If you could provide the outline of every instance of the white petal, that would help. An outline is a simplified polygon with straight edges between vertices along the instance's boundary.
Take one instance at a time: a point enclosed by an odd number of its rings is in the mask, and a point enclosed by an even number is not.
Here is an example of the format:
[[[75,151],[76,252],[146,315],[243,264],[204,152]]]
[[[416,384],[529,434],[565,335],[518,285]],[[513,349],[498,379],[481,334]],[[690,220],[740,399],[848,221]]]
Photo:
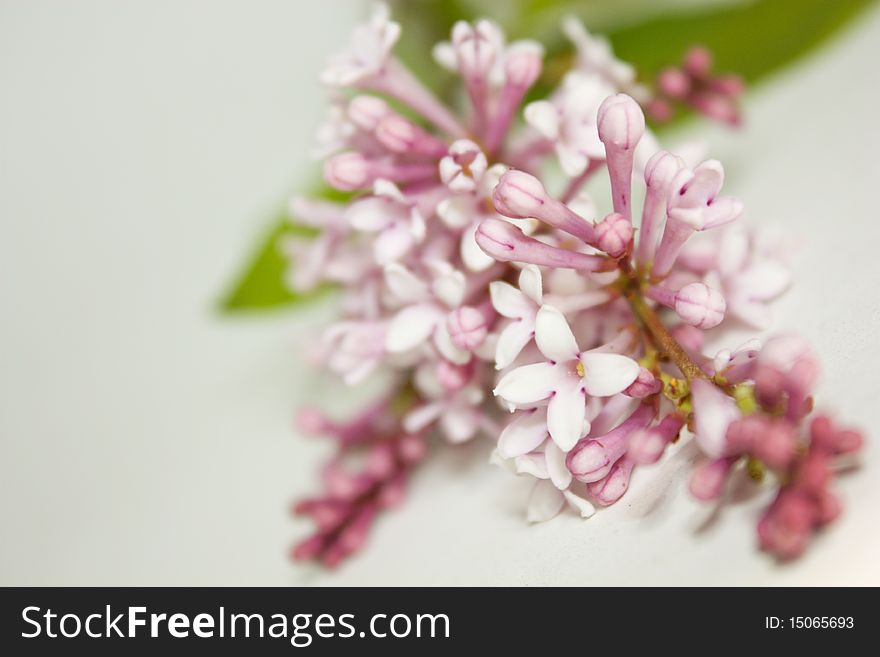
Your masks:
[[[538,311],[535,322],[535,337],[538,348],[545,357],[554,362],[564,362],[572,360],[578,357],[580,351],[570,327],[563,314],[553,306],[543,305]]]
[[[739,272],[744,266],[749,254],[749,241],[747,232],[743,229],[739,227],[734,227],[727,230],[722,236],[718,256],[718,268],[723,275],[726,276]]]
[[[583,392],[581,379],[572,375],[565,383],[557,388],[548,405],[547,420],[548,430],[555,444],[564,452],[570,451],[581,437],[583,429],[586,410],[586,401]]]
[[[537,130],[541,135],[548,139],[553,140],[557,139],[559,135],[559,116],[558,111],[554,105],[547,101],[537,101],[528,104],[524,109],[524,117],[527,123]]]
[[[466,408],[453,408],[444,413],[440,419],[440,423],[446,436],[452,444],[459,444],[465,442],[474,436],[477,430],[477,418],[474,409]]]
[[[474,197],[471,195],[455,195],[442,200],[437,206],[436,213],[448,227],[455,229],[460,229],[472,222],[473,218],[476,213],[474,205]]]
[[[528,404],[546,399],[551,396],[554,390],[559,384],[564,373],[560,367],[547,363],[538,363],[519,367],[507,373],[498,383],[494,391],[496,395],[513,404]]]
[[[399,188],[394,183],[386,179],[380,178],[375,180],[373,187],[373,192],[375,196],[385,198],[400,204],[406,204],[407,200]]]
[[[546,460],[548,472],[551,480],[556,487],[561,490],[567,489],[571,483],[573,476],[566,466],[566,455],[553,441],[549,441],[544,452]]]
[[[757,301],[742,297],[731,297],[728,302],[728,309],[731,315],[751,326],[757,329],[765,329],[769,327],[772,322],[772,314],[770,308],[762,301]]]
[[[736,219],[742,214],[743,209],[743,205],[739,200],[728,196],[723,197],[719,197],[713,201],[712,205],[708,206],[705,211],[705,228],[715,228],[727,224]]]
[[[428,290],[427,285],[404,266],[398,263],[392,263],[385,266],[384,271],[385,282],[389,289],[401,302],[408,303],[424,300],[428,297]]]
[[[568,147],[567,145],[560,143],[556,146],[556,153],[561,167],[566,176],[575,177],[581,175],[588,165],[588,159],[580,150]]]
[[[346,218],[350,225],[358,230],[370,232],[379,231],[390,223],[395,217],[395,213],[389,211],[389,204],[385,199],[374,197],[369,197],[352,203],[346,213]]]
[[[414,244],[414,240],[408,226],[402,223],[398,223],[383,229],[377,238],[374,243],[374,256],[377,263],[383,265],[399,260],[411,249]]]
[[[528,522],[543,522],[551,519],[557,515],[561,510],[565,502],[565,498],[553,484],[552,482],[545,480],[541,480],[536,483],[531,492],[528,503],[527,514],[527,518]]]
[[[641,368],[635,360],[619,354],[596,352],[585,352],[580,359],[584,367],[584,387],[589,395],[599,397],[606,397],[619,393],[628,387],[636,378]]]
[[[564,498],[571,506],[577,510],[582,518],[588,518],[595,514],[595,507],[587,500],[570,490],[565,490],[563,493]]]
[[[509,459],[505,459],[499,454],[497,449],[491,451],[488,461],[490,465],[494,465],[506,470],[512,474],[516,474],[516,467],[514,462]]]
[[[457,72],[457,59],[453,45],[447,41],[436,43],[432,51],[432,55],[435,61],[442,67],[452,72]]]
[[[409,230],[415,242],[420,243],[424,240],[427,229],[426,223],[422,214],[417,208],[413,207],[410,211],[410,215]]]
[[[789,269],[779,263],[767,260],[751,266],[739,274],[736,280],[736,287],[746,293],[750,298],[758,300],[769,300],[781,294],[790,284],[791,276]]]
[[[495,349],[495,357],[496,369],[502,370],[512,364],[521,351],[531,340],[534,334],[534,325],[532,321],[524,320],[513,320],[503,329],[496,342]]]
[[[422,430],[437,419],[446,408],[446,404],[440,401],[420,406],[407,413],[402,422],[404,429],[408,432],[416,432]]]
[[[454,344],[449,333],[446,320],[438,324],[434,336],[434,344],[443,357],[452,362],[461,365],[467,364],[471,359],[471,353],[466,350],[461,349]]]
[[[549,479],[549,474],[547,470],[546,461],[543,453],[535,452],[516,457],[514,460],[516,474],[522,474],[529,475],[538,479]]]
[[[524,295],[533,301],[539,306],[542,302],[542,278],[540,269],[534,265],[526,265],[520,273],[518,282],[520,289]]]
[[[477,243],[475,237],[480,222],[476,222],[463,232],[460,244],[460,253],[463,263],[470,271],[477,272],[485,271],[495,263],[494,259],[483,251]]]
[[[388,325],[385,340],[386,351],[393,353],[399,353],[407,351],[417,346],[423,342],[430,336],[443,316],[436,308],[428,305],[417,305],[404,308],[393,317]]]
[[[598,213],[596,205],[592,198],[587,193],[580,193],[573,199],[567,203],[568,207],[573,211],[582,217],[588,220],[594,219]]]
[[[511,458],[525,454],[532,451],[542,444],[548,435],[546,413],[541,409],[519,411],[516,418],[505,427],[498,440],[497,451],[504,458]]]
[[[718,458],[724,455],[726,443],[726,434],[729,424],[738,418],[740,414],[734,400],[711,383],[702,379],[694,379],[691,384],[691,389],[694,411],[694,426],[695,440],[703,452],[712,458]]]
[[[499,281],[495,281],[489,284],[490,295],[493,306],[497,312],[503,316],[515,319],[531,316],[536,310],[535,305],[520,290],[506,282]]]
[[[457,307],[461,302],[465,293],[466,283],[465,277],[462,272],[449,267],[447,271],[439,272],[433,282],[432,289],[437,298],[451,308]]]

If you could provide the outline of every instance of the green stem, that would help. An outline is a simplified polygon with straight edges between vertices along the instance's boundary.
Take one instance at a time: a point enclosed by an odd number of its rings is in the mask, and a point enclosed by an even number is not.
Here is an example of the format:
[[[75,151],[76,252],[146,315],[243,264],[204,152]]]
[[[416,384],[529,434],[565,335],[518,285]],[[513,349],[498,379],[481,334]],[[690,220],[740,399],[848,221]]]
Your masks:
[[[646,302],[640,291],[631,289],[625,295],[634,314],[649,332],[656,347],[673,361],[682,373],[689,381],[695,379],[709,379],[702,370],[689,356],[678,342],[672,336],[656,313]]]

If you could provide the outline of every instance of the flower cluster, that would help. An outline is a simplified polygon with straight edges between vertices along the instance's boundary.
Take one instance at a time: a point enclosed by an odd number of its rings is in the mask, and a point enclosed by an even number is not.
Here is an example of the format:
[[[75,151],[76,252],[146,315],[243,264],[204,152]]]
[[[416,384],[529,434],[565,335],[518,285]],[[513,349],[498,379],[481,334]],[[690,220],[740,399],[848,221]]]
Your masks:
[[[703,47],[695,46],[687,52],[680,66],[664,68],[659,74],[656,81],[656,94],[647,104],[647,111],[651,118],[659,122],[669,121],[675,113],[677,107],[687,107],[710,118],[735,126],[741,123],[742,118],[739,106],[739,100],[744,90],[744,84],[741,78],[734,74],[713,75],[712,68],[713,59],[711,52]]]
[[[542,47],[532,41],[507,42],[499,26],[489,21],[455,24],[450,39],[433,50],[438,63],[461,76],[465,112],[456,113],[416,79],[392,51],[401,31],[381,5],[325,70],[322,80],[336,90],[330,116],[318,135],[326,182],[351,196],[348,203],[295,199],[291,208],[296,219],[323,230],[313,243],[291,242],[290,284],[301,290],[328,281],[342,285],[344,318],[325,331],[319,357],[349,385],[373,380],[380,369],[392,375],[379,400],[354,419],[340,424],[312,408],[299,416],[302,430],[333,437],[339,449],[324,474],[325,495],[296,504],[295,511],[313,517],[318,531],[293,549],[296,558],[316,558],[331,566],[358,548],[378,511],[399,501],[408,472],[423,458],[431,435],[459,444],[482,434],[495,444],[492,461],[535,480],[527,511],[529,521],[549,520],[567,506],[585,518],[625,495],[634,469],[658,462],[672,443],[691,430],[705,457],[692,476],[691,491],[699,499],[717,499],[735,470],[776,475],[779,494],[758,524],[760,546],[784,558],[801,552],[814,532],[837,516],[841,504],[828,488],[840,457],[859,450],[860,434],[837,428],[826,416],[810,419],[818,366],[809,348],[799,337],[781,336],[706,355],[704,333],[734,318],[760,328],[768,323],[768,303],[790,284],[784,259],[758,235],[734,225],[744,209],[737,199],[723,194],[724,170],[718,161],[691,162],[662,149],[646,125],[642,107],[654,101],[607,44],[570,19],[564,26],[578,52],[574,67],[547,99],[522,104],[542,70]],[[610,200],[593,199],[583,190],[598,176],[609,176]],[[708,85],[708,63],[697,66],[690,55],[685,69]]]

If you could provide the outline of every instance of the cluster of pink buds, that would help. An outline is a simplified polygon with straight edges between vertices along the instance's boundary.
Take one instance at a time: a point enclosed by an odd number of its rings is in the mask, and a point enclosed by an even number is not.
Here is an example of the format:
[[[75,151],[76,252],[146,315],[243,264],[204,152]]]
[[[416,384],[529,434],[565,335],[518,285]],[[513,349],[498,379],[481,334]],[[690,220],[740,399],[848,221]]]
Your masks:
[[[760,546],[785,558],[800,551],[814,531],[834,519],[840,504],[827,488],[838,457],[858,450],[859,434],[834,429],[825,418],[810,421],[817,370],[815,359],[802,339],[785,336],[705,355],[704,335],[733,319],[762,328],[769,320],[769,303],[790,284],[782,249],[764,247],[760,235],[734,225],[744,210],[738,199],[722,194],[725,170],[717,160],[692,162],[661,148],[645,124],[643,93],[630,66],[616,60],[608,44],[569,19],[564,27],[579,51],[574,66],[548,98],[522,104],[542,68],[542,48],[532,41],[507,42],[500,27],[489,21],[455,24],[450,39],[433,49],[439,64],[461,75],[463,114],[442,102],[393,55],[400,29],[381,5],[367,23],[357,27],[350,47],[332,59],[322,78],[335,92],[329,122],[318,132],[327,183],[352,195],[347,203],[296,199],[291,206],[296,219],[324,230],[314,242],[291,241],[291,284],[301,289],[329,281],[343,287],[342,318],[325,331],[317,356],[349,385],[387,381],[379,402],[343,425],[312,409],[299,417],[302,430],[334,436],[339,450],[324,475],[327,494],[295,506],[317,523],[317,533],[294,548],[294,556],[334,564],[360,547],[376,512],[400,500],[408,471],[424,456],[427,439],[443,439],[454,445],[482,436],[493,443],[491,461],[534,481],[526,515],[530,521],[547,521],[568,506],[584,518],[624,497],[634,471],[664,459],[669,446],[692,432],[706,459],[695,472],[690,489],[698,499],[717,499],[734,472],[775,474],[780,488],[777,500],[759,523]],[[709,63],[688,57],[688,95],[706,92]],[[584,191],[597,176],[609,176],[610,198],[593,198]],[[360,459],[361,471],[346,468]]]
[[[317,529],[314,534],[293,547],[292,556],[297,559],[317,559],[326,566],[333,567],[362,546],[378,511],[398,505],[403,499],[407,478],[413,467],[425,457],[428,445],[422,435],[406,433],[389,418],[387,404],[376,404],[349,423],[338,423],[327,418],[317,409],[302,409],[297,420],[301,431],[328,436],[337,442],[337,455],[324,469],[322,478],[325,488],[324,496],[301,500],[292,507],[293,514],[311,517]]]
[[[647,104],[647,110],[651,118],[660,123],[668,121],[674,116],[677,107],[684,106],[713,119],[735,126],[740,124],[742,118],[739,105],[745,86],[741,78],[733,74],[713,74],[712,69],[712,53],[704,47],[696,46],[687,51],[680,67],[667,67],[660,72],[656,80],[656,94]]]

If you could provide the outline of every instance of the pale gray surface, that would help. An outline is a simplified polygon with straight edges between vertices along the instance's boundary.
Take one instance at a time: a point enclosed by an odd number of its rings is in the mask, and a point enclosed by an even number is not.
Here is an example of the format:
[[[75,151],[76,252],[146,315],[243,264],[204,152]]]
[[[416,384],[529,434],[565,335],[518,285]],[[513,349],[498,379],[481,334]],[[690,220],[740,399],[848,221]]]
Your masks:
[[[756,500],[724,509],[718,522],[696,531],[710,511],[686,499],[679,471],[689,449],[640,474],[625,502],[585,522],[568,515],[541,526],[527,526],[522,511],[528,484],[486,465],[486,444],[446,453],[417,476],[406,506],[379,522],[366,553],[333,574],[290,566],[284,555],[289,542],[308,528],[285,516],[287,500],[311,490],[324,446],[294,437],[289,420],[297,401],[338,394],[330,381],[313,382],[296,354],[310,332],[331,315],[328,303],[296,316],[282,314],[233,320],[216,317],[209,304],[261,229],[261,219],[313,168],[304,155],[323,102],[314,83],[316,67],[347,33],[355,3],[127,3],[123,13],[111,2],[0,2],[0,292],[2,303],[0,394],[0,584],[645,584],[880,584],[875,508],[880,499],[874,441],[866,452],[867,467],[841,484],[849,508],[843,520],[799,563],[781,568],[753,549]],[[876,413],[876,336],[880,321],[877,198],[880,94],[875,83],[880,16],[876,10],[840,41],[752,94],[745,133],[709,130],[712,154],[726,162],[730,190],[747,203],[749,221],[779,223],[802,236],[806,246],[796,265],[796,286],[777,306],[778,326],[803,331],[824,359],[823,401],[868,430]]]

